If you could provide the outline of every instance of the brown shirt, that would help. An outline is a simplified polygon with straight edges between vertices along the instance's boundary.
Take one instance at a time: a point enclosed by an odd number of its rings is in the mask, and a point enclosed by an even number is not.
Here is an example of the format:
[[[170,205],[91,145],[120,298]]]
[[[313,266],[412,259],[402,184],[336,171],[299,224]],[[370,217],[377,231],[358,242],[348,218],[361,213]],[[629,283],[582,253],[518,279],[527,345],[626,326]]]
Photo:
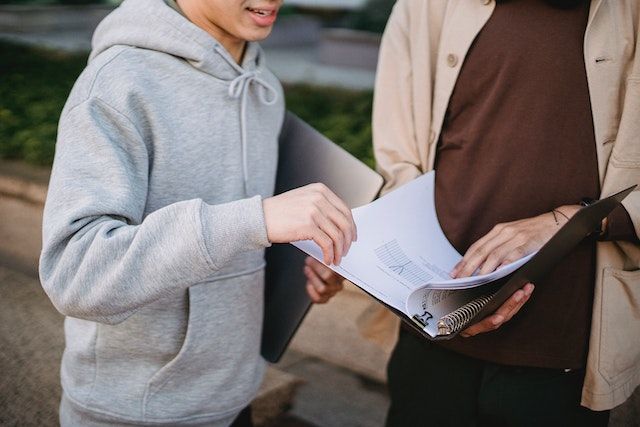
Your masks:
[[[449,104],[436,159],[436,206],[443,230],[454,246],[462,253],[496,224],[535,216],[566,204],[578,204],[582,197],[599,198],[599,185],[594,133],[583,53],[583,43],[588,14],[588,3],[568,9],[556,8],[541,0],[498,1],[494,13],[474,42],[466,58]],[[564,259],[536,288],[532,297],[519,314],[497,331],[466,339],[457,338],[442,345],[467,355],[502,364],[562,368],[576,368],[585,366],[593,295],[595,248],[593,242],[585,242]]]

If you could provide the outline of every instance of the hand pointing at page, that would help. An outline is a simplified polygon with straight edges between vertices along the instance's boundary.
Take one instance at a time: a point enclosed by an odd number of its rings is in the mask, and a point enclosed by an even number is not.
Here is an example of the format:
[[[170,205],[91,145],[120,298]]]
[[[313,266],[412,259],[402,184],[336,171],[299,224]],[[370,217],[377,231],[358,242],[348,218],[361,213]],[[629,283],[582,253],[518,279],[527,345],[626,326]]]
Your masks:
[[[496,225],[488,234],[481,238],[470,247],[462,259],[454,268],[450,274],[454,278],[471,276],[476,270],[480,274],[485,274],[538,250],[550,239],[560,227],[581,208],[576,205],[558,207],[550,212],[531,218]],[[528,283],[521,289],[517,291],[491,315],[461,332],[460,336],[467,337],[497,329],[512,318],[524,305],[532,294],[534,287],[533,283]]]
[[[478,270],[478,274],[484,274],[489,273],[502,266],[515,261],[538,250],[557,232],[560,227],[581,208],[577,205],[558,207],[551,212],[544,213],[538,216],[506,223],[497,224],[490,232],[470,246],[462,259],[454,268],[451,273],[452,278],[468,277]]]

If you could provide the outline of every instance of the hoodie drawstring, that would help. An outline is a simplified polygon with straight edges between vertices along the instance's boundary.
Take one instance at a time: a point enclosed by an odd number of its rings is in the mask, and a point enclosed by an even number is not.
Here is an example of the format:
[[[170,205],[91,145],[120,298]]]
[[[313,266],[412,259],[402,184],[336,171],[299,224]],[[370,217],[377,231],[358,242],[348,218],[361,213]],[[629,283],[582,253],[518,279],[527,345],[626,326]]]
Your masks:
[[[242,163],[245,194],[248,196],[248,171],[246,125],[246,98],[250,84],[254,83],[258,85],[258,97],[261,103],[268,106],[275,104],[277,100],[277,91],[264,80],[258,76],[259,72],[253,71],[249,71],[240,75],[231,81],[228,91],[229,96],[233,98],[240,98],[240,117],[241,139]],[[267,98],[270,94],[271,98]]]

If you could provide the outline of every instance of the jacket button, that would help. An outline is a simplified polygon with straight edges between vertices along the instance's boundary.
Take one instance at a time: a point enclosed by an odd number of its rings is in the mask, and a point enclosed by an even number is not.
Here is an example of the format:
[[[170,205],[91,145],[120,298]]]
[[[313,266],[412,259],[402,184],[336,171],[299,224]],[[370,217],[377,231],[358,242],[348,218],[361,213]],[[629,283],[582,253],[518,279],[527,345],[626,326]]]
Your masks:
[[[453,68],[454,67],[456,66],[458,62],[458,58],[457,55],[453,54],[448,54],[446,60],[448,66]]]

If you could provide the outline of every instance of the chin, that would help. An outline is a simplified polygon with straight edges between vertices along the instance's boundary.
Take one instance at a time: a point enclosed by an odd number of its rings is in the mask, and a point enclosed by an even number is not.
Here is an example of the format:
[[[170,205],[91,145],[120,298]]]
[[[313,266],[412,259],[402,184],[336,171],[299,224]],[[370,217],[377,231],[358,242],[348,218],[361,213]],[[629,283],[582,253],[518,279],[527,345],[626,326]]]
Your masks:
[[[242,38],[247,41],[256,42],[262,41],[268,37],[272,30],[272,26],[267,28],[252,29],[242,32],[244,33]]]

